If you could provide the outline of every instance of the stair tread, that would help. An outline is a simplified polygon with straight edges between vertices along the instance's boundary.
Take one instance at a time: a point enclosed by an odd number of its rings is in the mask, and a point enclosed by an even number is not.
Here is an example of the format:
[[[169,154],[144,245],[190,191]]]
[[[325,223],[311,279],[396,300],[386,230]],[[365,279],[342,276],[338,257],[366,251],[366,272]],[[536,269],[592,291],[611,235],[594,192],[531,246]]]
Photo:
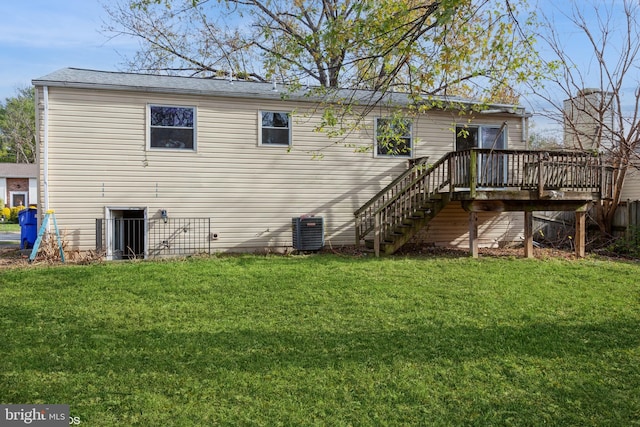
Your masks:
[[[406,199],[398,198],[394,203],[386,212],[390,214],[385,219],[386,223],[385,228],[388,230],[385,235],[381,235],[379,245],[381,251],[388,254],[392,254],[405,244],[431,221],[450,201],[450,196],[448,192],[438,192],[432,193],[433,190],[421,191],[422,194],[414,196],[413,193]],[[365,243],[369,249],[374,247],[374,240],[373,235],[369,234],[370,238],[365,238]]]

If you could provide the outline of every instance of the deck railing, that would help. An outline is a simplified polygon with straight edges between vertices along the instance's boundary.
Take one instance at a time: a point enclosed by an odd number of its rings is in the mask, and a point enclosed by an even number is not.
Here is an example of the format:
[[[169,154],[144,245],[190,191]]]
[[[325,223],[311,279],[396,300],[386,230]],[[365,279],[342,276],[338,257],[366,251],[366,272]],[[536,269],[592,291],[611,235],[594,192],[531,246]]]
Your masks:
[[[607,175],[611,174],[604,168],[600,158],[591,154],[582,152],[556,151],[527,151],[505,150],[472,149],[458,152],[450,153],[454,158],[455,174],[453,183],[455,188],[466,188],[473,192],[479,188],[518,188],[524,190],[537,190],[541,195],[544,190],[564,189],[570,191],[583,191],[600,192],[607,187]]]
[[[538,196],[542,197],[545,191],[556,190],[599,193],[600,198],[609,198],[612,193],[612,168],[604,164],[600,157],[585,152],[471,149],[449,153],[432,165],[427,167],[426,160],[415,161],[415,164],[378,193],[354,213],[356,222],[356,241],[358,242],[375,229],[376,235],[385,236],[406,219],[424,207],[426,202],[433,199],[439,193],[468,191],[471,198],[475,198],[478,191],[488,190],[511,189],[537,191]]]

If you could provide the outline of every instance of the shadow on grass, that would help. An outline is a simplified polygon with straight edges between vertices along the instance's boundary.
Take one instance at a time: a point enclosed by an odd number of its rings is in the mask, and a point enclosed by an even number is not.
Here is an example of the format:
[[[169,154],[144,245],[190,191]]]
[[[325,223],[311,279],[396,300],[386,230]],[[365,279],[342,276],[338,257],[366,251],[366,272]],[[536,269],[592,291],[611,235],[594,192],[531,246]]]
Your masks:
[[[424,363],[459,362],[487,358],[504,358],[508,356],[539,358],[568,358],[583,357],[597,360],[606,352],[633,348],[640,345],[640,321],[634,320],[579,325],[577,326],[551,323],[531,323],[521,327],[507,326],[486,327],[421,325],[400,330],[378,331],[352,329],[344,332],[328,332],[307,327],[304,331],[286,331],[240,330],[216,332],[186,333],[166,332],[155,330],[126,333],[115,330],[74,327],[61,329],[48,335],[43,331],[26,331],[6,337],[0,345],[0,353],[10,369],[79,372],[85,371],[106,372],[124,370],[182,373],[195,376],[206,376],[208,370],[223,369],[251,372],[265,372],[278,367],[322,368],[354,363],[376,366],[398,362]]]

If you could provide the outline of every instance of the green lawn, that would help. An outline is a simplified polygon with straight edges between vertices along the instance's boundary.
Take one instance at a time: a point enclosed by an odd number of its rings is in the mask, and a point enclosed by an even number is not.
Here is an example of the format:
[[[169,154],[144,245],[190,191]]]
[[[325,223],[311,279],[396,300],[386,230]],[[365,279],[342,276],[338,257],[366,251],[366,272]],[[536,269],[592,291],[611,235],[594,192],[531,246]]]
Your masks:
[[[3,232],[19,232],[22,230],[21,229],[20,225],[16,223],[12,223],[0,222],[0,233]]]
[[[245,256],[163,262],[138,262],[0,270],[0,362],[0,403],[67,403],[86,426],[314,425],[535,426],[640,426],[640,264],[589,259],[578,261],[481,258],[349,258],[326,255],[306,257],[273,257]]]

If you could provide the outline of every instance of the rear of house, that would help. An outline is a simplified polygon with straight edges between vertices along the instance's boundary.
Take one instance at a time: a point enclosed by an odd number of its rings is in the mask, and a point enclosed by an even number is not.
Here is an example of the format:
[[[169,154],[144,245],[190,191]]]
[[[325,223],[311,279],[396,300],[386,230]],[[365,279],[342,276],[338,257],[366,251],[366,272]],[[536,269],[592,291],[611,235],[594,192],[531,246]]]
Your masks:
[[[381,143],[380,129],[387,125],[393,110],[379,106],[371,110],[358,128],[337,139],[317,130],[322,126],[322,103],[302,91],[290,93],[283,87],[261,83],[131,74],[74,69],[63,69],[33,81],[36,87],[38,130],[39,196],[41,211],[54,210],[58,223],[70,247],[81,250],[103,248],[110,259],[130,256],[151,257],[202,252],[289,250],[293,245],[292,218],[315,217],[314,225],[322,226],[325,247],[355,244],[354,211],[406,169],[410,161],[427,156],[430,164],[449,152],[470,147],[524,148],[526,122],[523,109],[491,108],[483,113],[462,116],[456,109],[433,109],[415,116],[406,110],[406,126],[400,142],[404,149],[393,151]],[[467,247],[468,243],[467,213],[453,202],[432,221],[421,239],[434,245]],[[494,246],[522,239],[522,220],[513,214],[488,212],[479,214],[479,245]]]

